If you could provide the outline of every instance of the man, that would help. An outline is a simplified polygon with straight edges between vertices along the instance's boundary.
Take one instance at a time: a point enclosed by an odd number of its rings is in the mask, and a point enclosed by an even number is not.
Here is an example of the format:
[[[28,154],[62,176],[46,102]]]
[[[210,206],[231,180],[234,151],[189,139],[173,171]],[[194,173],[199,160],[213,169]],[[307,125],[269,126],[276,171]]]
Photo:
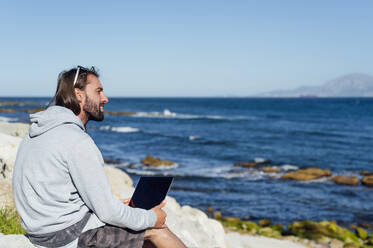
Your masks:
[[[15,203],[22,220],[22,226],[25,230],[30,241],[38,247],[62,247],[66,248],[75,247],[142,247],[145,239],[148,246],[165,247],[186,247],[165,225],[166,214],[162,209],[164,202],[150,210],[131,208],[118,199],[114,197],[103,168],[104,163],[101,153],[91,138],[86,132],[86,125],[89,120],[100,121],[104,119],[103,105],[108,102],[97,72],[93,68],[89,69],[80,66],[60,73],[56,93],[53,99],[55,106],[50,106],[44,111],[30,115],[31,123],[29,133],[20,144],[14,168],[13,181],[13,191]]]

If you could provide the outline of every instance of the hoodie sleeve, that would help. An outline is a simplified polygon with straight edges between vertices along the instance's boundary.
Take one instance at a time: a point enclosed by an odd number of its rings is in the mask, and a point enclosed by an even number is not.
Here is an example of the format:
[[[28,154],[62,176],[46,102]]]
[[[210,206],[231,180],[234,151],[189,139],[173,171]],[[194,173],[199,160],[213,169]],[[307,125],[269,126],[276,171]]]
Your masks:
[[[71,146],[70,153],[69,151],[70,157],[68,165],[72,180],[86,205],[96,214],[101,221],[113,225],[121,227],[126,227],[136,231],[145,229],[154,226],[156,222],[156,213],[152,210],[146,210],[138,208],[133,208],[124,204],[113,195],[109,182],[104,170],[104,162],[101,153],[93,141],[90,137],[85,137],[83,140]]]

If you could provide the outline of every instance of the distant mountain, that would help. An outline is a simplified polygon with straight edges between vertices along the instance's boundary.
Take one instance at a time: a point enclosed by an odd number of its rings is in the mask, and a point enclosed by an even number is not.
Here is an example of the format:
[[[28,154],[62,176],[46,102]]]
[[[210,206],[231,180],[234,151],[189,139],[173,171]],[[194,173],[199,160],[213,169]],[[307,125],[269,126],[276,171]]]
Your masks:
[[[327,82],[322,85],[318,86],[302,86],[293,90],[283,90],[273,91],[265,93],[260,94],[257,96],[264,97],[373,97],[373,77],[366,74],[355,73],[343,76]]]

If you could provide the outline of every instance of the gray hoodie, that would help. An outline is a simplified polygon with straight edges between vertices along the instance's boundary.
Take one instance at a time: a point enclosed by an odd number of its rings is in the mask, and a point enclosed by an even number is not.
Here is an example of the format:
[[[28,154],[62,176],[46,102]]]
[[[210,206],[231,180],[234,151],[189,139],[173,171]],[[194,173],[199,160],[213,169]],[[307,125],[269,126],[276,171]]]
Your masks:
[[[13,191],[15,203],[22,220],[22,226],[27,233],[40,235],[57,231],[64,229],[82,220],[89,210],[92,210],[97,221],[90,222],[93,228],[101,226],[105,223],[121,227],[127,227],[134,230],[142,230],[154,226],[156,221],[155,211],[129,207],[113,196],[109,183],[103,168],[104,162],[101,154],[94,142],[86,132],[81,120],[69,109],[58,106],[51,106],[47,110],[30,115],[32,123],[29,132],[19,146],[13,174]]]

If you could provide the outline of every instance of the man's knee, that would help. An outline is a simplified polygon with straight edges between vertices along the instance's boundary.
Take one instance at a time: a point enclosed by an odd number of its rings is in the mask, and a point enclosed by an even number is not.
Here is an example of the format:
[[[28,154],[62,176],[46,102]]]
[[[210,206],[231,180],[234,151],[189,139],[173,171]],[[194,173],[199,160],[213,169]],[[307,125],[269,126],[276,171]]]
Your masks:
[[[170,236],[171,232],[168,228],[169,227],[164,227],[166,228],[156,229],[149,229],[145,231],[145,234],[144,239],[147,240],[162,239],[166,239]]]

